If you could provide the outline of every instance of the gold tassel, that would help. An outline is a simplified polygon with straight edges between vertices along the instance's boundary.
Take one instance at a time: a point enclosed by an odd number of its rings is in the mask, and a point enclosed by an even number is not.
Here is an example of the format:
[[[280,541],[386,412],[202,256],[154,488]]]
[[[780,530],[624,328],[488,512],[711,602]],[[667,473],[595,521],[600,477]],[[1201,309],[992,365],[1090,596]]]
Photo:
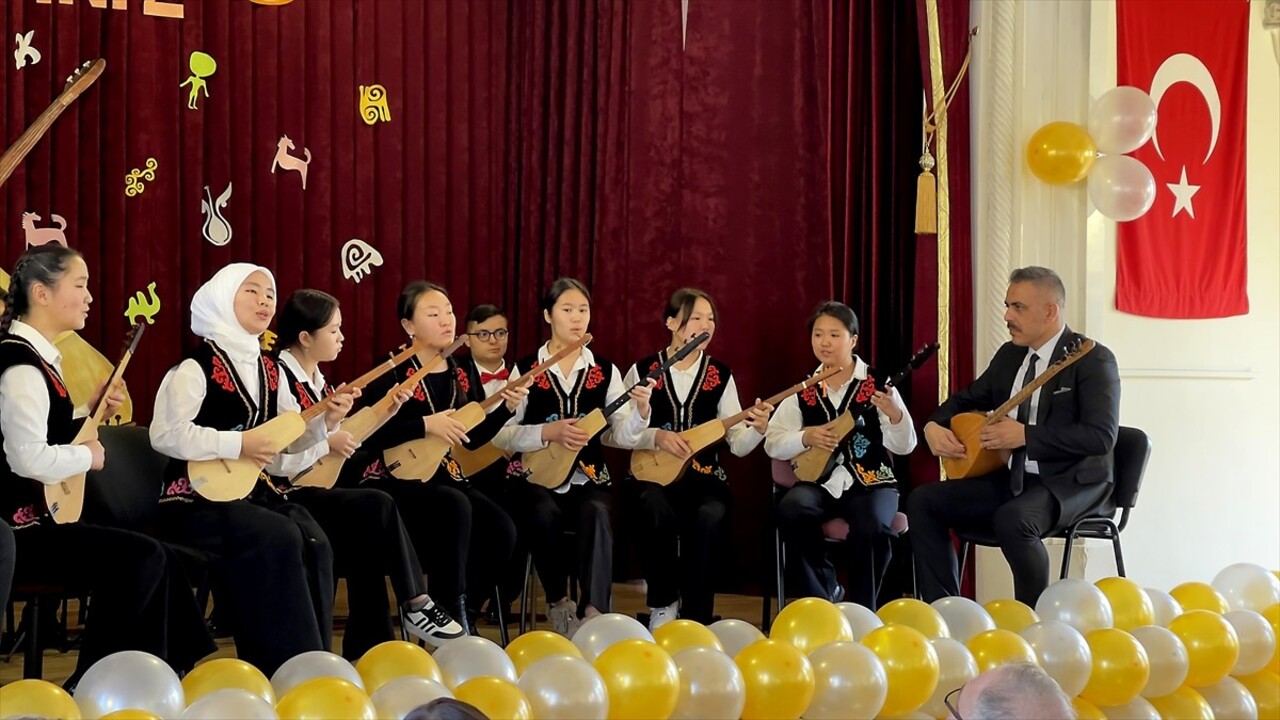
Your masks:
[[[932,172],[936,161],[926,148],[919,162],[922,172],[918,178],[917,187],[917,198],[915,220],[915,233],[920,234],[937,234],[937,192],[936,179]]]

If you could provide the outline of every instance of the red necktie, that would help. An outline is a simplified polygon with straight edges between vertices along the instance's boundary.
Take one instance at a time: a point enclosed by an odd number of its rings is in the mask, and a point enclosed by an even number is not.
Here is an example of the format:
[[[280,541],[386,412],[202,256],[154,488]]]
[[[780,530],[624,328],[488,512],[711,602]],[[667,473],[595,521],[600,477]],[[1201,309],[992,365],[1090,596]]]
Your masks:
[[[480,382],[483,385],[495,380],[502,381],[506,381],[509,376],[509,370],[505,368],[496,373],[492,373],[480,372]]]

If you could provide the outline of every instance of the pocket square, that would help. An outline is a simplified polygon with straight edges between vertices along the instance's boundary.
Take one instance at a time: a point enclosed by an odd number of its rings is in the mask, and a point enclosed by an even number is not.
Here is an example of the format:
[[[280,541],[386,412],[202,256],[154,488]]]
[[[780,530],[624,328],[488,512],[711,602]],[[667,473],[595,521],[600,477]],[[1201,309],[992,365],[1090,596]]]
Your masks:
[[[1053,393],[1054,396],[1065,393],[1070,392],[1074,389],[1070,387],[1063,387],[1056,389]]]

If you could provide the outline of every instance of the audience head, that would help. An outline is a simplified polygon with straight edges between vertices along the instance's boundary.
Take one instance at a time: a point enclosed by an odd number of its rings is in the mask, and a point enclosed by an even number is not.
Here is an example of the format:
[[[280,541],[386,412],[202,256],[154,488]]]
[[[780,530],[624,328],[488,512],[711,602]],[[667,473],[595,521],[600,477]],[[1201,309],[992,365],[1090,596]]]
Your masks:
[[[490,720],[473,705],[451,698],[439,698],[412,710],[405,716],[405,720]]]
[[[1029,663],[1012,663],[988,670],[961,688],[951,699],[952,717],[958,720],[1022,720],[1030,717],[1045,720],[1074,720],[1076,713],[1070,700],[1054,680],[1036,665]]]
[[[1038,348],[1053,337],[1064,325],[1063,313],[1066,299],[1065,288],[1059,276],[1051,269],[1035,266],[1015,269],[1011,274],[1006,294],[1004,318],[1014,344],[1019,346]]]

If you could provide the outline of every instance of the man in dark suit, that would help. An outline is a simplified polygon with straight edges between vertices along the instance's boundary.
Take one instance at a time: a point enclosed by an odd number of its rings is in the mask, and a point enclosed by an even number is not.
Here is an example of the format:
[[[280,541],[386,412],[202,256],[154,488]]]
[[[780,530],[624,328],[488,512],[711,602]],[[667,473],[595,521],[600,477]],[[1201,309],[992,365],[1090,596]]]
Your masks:
[[[1042,539],[1088,515],[1114,512],[1112,454],[1117,437],[1120,391],[1117,363],[1112,352],[1100,344],[1050,380],[1009,416],[984,428],[979,437],[983,448],[1010,452],[1008,466],[986,476],[937,483],[916,489],[908,499],[912,543],[917,559],[919,588],[924,602],[959,594],[957,562],[949,531],[970,532],[995,538],[1010,565],[1017,599],[1032,607],[1049,582],[1049,560]],[[1012,337],[996,353],[987,369],[967,388],[952,395],[931,417],[923,432],[933,454],[942,457],[964,457],[964,447],[949,427],[952,416],[965,412],[994,410],[1063,356],[1082,336],[1067,328],[1064,321],[1065,289],[1056,272],[1039,266],[1014,270],[1006,294],[1004,318]]]

